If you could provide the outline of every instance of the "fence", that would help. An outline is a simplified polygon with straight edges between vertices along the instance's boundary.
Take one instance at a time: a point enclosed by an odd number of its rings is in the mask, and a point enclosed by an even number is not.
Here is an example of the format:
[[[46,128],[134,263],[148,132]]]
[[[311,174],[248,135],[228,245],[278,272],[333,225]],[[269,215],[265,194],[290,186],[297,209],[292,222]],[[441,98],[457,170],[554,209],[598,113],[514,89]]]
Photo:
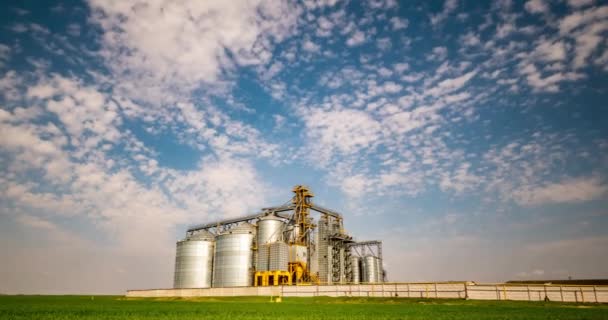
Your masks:
[[[570,285],[535,285],[513,284],[480,284],[476,285],[467,285],[468,299],[487,300],[503,300],[547,301],[576,302],[608,303],[608,286]]]
[[[385,283],[383,284],[361,284],[339,285],[292,286],[283,286],[280,293],[284,296],[323,296],[340,297],[344,296],[353,297],[395,297],[418,298],[466,298],[465,283]]]
[[[608,286],[574,285],[558,285],[492,284],[477,284],[461,282],[436,282],[434,283],[393,283],[371,284],[323,285],[260,287],[213,288],[199,289],[168,289],[134,290],[127,291],[127,297],[184,297],[207,296],[267,296],[304,297],[324,296],[337,297],[393,297],[416,298],[444,298],[488,300],[558,301],[563,302],[594,303],[608,303]]]

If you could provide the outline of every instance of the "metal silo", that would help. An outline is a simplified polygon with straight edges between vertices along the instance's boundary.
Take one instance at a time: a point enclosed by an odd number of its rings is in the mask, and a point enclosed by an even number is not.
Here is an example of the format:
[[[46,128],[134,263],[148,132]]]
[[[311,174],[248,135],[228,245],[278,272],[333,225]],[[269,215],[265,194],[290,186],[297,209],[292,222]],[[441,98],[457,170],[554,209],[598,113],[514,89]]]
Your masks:
[[[382,261],[380,258],[376,258],[377,268],[376,268],[378,272],[377,273],[377,277],[376,282],[380,283],[384,281],[383,278],[383,266]]]
[[[364,256],[361,261],[362,282],[367,283],[373,283],[380,282],[379,271],[379,267],[378,258],[373,256]]]
[[[257,224],[258,228],[257,235],[257,242],[258,246],[269,243],[277,242],[282,240],[284,226],[284,222],[275,216],[269,215],[261,218]]]
[[[286,243],[282,242],[275,242],[268,245],[269,249],[269,255],[268,270],[273,271],[288,271],[289,253],[289,247]]]
[[[258,245],[258,247],[256,259],[256,271],[268,271],[269,269],[269,254],[270,248],[269,244],[261,244],[263,245]]]
[[[214,246],[214,239],[213,235],[204,231],[188,237],[184,240],[177,242],[176,249],[176,254],[174,280],[174,288],[206,288],[211,287],[212,277],[212,265]]]
[[[252,285],[252,247],[255,231],[255,227],[247,222],[236,227],[217,236],[216,241],[213,269],[213,287],[225,287],[248,286]]]
[[[352,273],[352,279],[350,279],[352,283],[357,284],[361,281],[360,262],[360,258],[356,256],[351,256],[350,260]]]

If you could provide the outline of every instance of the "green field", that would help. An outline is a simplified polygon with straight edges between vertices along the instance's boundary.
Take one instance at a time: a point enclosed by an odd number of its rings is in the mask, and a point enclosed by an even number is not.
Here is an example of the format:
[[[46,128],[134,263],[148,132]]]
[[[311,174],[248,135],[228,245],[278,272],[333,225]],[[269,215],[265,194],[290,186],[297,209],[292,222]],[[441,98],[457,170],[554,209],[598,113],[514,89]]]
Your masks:
[[[487,301],[442,300],[362,298],[284,298],[281,303],[271,303],[268,297],[208,298],[176,299],[130,299],[122,297],[110,296],[0,296],[0,319],[349,319],[512,319],[608,319],[608,305],[574,304],[565,304],[549,302],[509,302]]]

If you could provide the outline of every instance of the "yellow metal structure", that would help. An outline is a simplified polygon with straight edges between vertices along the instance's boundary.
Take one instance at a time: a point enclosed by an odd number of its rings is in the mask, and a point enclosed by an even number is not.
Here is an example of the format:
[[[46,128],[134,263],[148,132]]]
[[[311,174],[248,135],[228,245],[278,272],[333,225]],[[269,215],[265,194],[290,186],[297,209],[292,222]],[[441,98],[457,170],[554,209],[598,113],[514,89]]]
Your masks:
[[[295,205],[294,214],[294,218],[297,232],[294,244],[307,245],[309,242],[310,233],[314,226],[310,217],[311,198],[315,196],[313,194],[306,186],[298,185],[292,190],[295,194],[291,202]]]
[[[289,272],[291,276],[291,278],[295,284],[304,282],[304,276],[306,273],[306,263],[300,262],[290,262],[289,265]]]
[[[270,286],[287,285],[291,285],[292,281],[291,274],[287,271],[276,270],[274,271],[259,271],[255,273],[254,282],[254,286]]]

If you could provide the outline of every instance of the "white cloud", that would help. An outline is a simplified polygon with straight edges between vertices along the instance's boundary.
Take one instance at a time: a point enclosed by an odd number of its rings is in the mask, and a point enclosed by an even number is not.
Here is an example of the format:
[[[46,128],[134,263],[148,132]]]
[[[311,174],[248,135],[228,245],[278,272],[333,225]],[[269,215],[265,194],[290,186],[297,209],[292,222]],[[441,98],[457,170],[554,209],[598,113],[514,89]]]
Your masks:
[[[259,144],[259,132],[213,108],[199,109],[194,104],[180,103],[170,109],[170,117],[155,123],[161,125],[175,121],[185,130],[175,133],[181,138],[197,146],[199,141],[208,143],[213,155],[205,158],[195,170],[181,171],[164,167],[155,157],[156,153],[122,126],[124,117],[130,117],[139,121],[153,121],[158,110],[142,108],[128,99],[103,92],[93,85],[86,85],[77,80],[54,75],[49,78],[42,77],[30,85],[15,93],[15,99],[29,106],[0,112],[0,149],[4,155],[1,160],[4,168],[0,174],[0,200],[17,208],[14,212],[21,224],[35,228],[53,230],[55,235],[66,234],[68,227],[53,224],[58,216],[76,216],[82,226],[96,230],[99,237],[107,238],[123,252],[151,257],[155,250],[171,253],[175,226],[212,218],[240,215],[263,206],[267,189],[248,160],[234,159],[230,155],[254,152],[263,158],[273,152],[273,146]],[[41,214],[21,217],[18,212],[36,212]],[[15,88],[16,78],[5,82]],[[39,117],[42,113],[51,117]]]
[[[21,90],[20,92],[20,87],[22,84],[23,80],[21,76],[17,74],[14,70],[10,70],[5,73],[0,78],[0,97],[2,97],[7,101],[4,103],[17,100],[20,96]]]
[[[440,96],[460,89],[467,83],[476,75],[477,71],[473,70],[461,76],[456,78],[446,79],[440,82],[435,86],[427,91],[428,94],[434,96]]]
[[[319,17],[317,21],[320,28],[326,30],[332,29],[334,27],[334,23],[330,21],[327,17],[322,16],[320,17]]]
[[[603,67],[604,71],[608,71],[608,50],[605,50],[602,55],[596,58],[594,62],[594,64],[598,65],[601,67]]]
[[[360,45],[361,44],[366,41],[365,33],[359,30],[357,30],[347,39],[346,44],[351,47]]]
[[[573,62],[574,68],[580,68],[586,66],[589,58],[593,53],[604,38],[601,33],[608,31],[608,21],[603,22],[597,22],[590,25],[579,32],[576,33],[575,37],[576,41],[575,52],[575,57]]]
[[[365,112],[353,110],[337,110],[333,111],[313,110],[305,116],[305,120],[307,131],[310,141],[314,141],[313,146],[322,158],[328,159],[333,150],[343,154],[353,154],[363,149],[370,148],[380,135],[380,124]]]
[[[576,43],[574,50],[575,55],[572,64],[575,69],[579,69],[588,65],[590,58],[599,47],[604,38],[604,34],[608,29],[608,6],[603,6],[599,7],[593,7],[583,11],[576,11],[567,16],[559,21],[559,31],[562,36],[569,38]]]
[[[343,192],[348,196],[352,198],[357,198],[363,196],[367,187],[369,186],[369,182],[365,176],[360,174],[351,176],[345,178],[341,181],[340,186]]]
[[[520,68],[520,72],[526,76],[527,82],[535,91],[558,92],[560,91],[559,85],[561,82],[570,81],[575,81],[584,78],[584,75],[579,73],[569,72],[557,72],[547,76],[543,77],[534,64],[527,64],[524,68]]]
[[[378,70],[378,74],[382,76],[383,77],[391,77],[393,75],[393,71],[390,70],[390,69],[383,67],[379,69]]]
[[[402,134],[421,127],[427,123],[424,120],[418,117],[412,112],[400,112],[392,115],[384,119],[383,124],[390,130],[398,134]]]
[[[89,149],[96,148],[101,141],[115,142],[121,137],[121,133],[115,127],[120,124],[117,105],[109,102],[104,95],[100,93],[93,87],[84,86],[72,79],[56,76],[27,89],[27,97],[46,100],[54,96],[61,97],[58,99],[48,100],[47,110],[55,114],[61,121],[71,136],[71,144],[78,147],[85,146]]]
[[[373,9],[388,9],[393,8],[397,6],[397,2],[394,0],[370,0],[372,1],[368,1],[367,5],[368,5]]]
[[[14,24],[11,28],[12,31],[18,33],[23,33],[28,31],[28,27],[25,25],[21,23],[16,23],[18,24]]]
[[[376,40],[376,45],[378,48],[379,49],[385,51],[391,49],[392,45],[392,42],[390,38],[388,37],[384,37],[386,38],[380,38]]]
[[[239,216],[256,211],[265,205],[266,194],[270,192],[269,188],[263,183],[256,170],[249,161],[226,158],[224,159],[204,159],[196,171],[182,172],[172,172],[166,187],[178,202],[186,206],[191,214],[198,212],[214,218]]]
[[[75,37],[76,37],[80,36],[81,30],[80,24],[72,23],[67,26],[67,33],[72,36]]]
[[[569,179],[554,183],[546,184],[538,186],[524,187],[514,192],[514,199],[518,204],[529,206],[540,205],[550,203],[571,203],[582,202],[597,199],[608,194],[608,185],[604,184],[600,179],[593,177],[582,177],[584,178]]]
[[[235,63],[239,65],[252,65],[265,63],[270,60],[273,40],[280,41],[292,33],[300,10],[283,1],[240,2],[236,3],[187,1],[161,3],[157,2],[122,3],[92,0],[90,4],[94,12],[92,20],[103,29],[102,53],[115,76],[122,80],[116,85],[127,94],[150,102],[167,101],[169,91],[175,92],[178,97],[181,91],[187,93],[202,84],[214,84],[224,78],[223,71],[230,70]]]
[[[279,129],[283,128],[286,122],[286,118],[284,116],[278,114],[272,115],[275,122],[275,130],[279,130]]]
[[[468,99],[471,95],[467,92],[461,92],[459,93],[447,96],[446,95],[443,99],[446,103],[450,104],[460,102]]]
[[[547,13],[549,10],[549,6],[543,1],[545,0],[530,0],[525,3],[525,8],[528,12],[533,13]]]
[[[407,63],[398,63],[394,65],[395,70],[399,73],[402,73],[410,68],[409,64]]]
[[[608,187],[603,181],[601,176],[583,176],[573,177],[560,174],[556,177],[556,173],[562,172],[575,155],[587,153],[587,147],[580,145],[576,138],[568,135],[548,134],[537,132],[523,139],[513,141],[499,148],[492,148],[482,156],[488,172],[482,173],[486,192],[495,193],[501,201],[512,201],[523,206],[535,206],[554,203],[578,203],[605,197]],[[575,161],[585,161],[581,157]],[[571,147],[564,146],[573,143]]]
[[[392,25],[393,30],[400,30],[405,29],[408,27],[409,23],[408,19],[398,17],[394,17],[390,19],[391,27]]]
[[[554,42],[544,39],[539,42],[534,52],[540,59],[547,62],[560,61],[564,61],[566,58],[566,48],[564,42],[558,41]]]
[[[458,5],[458,1],[456,0],[446,0],[444,3],[443,10],[439,13],[430,17],[431,24],[435,27],[439,25],[456,9]]]
[[[518,278],[527,279],[542,279],[542,278],[545,273],[545,271],[541,269],[534,269],[534,270],[527,272],[520,272],[516,274],[517,279]]]
[[[480,44],[480,36],[472,32],[468,32],[468,33],[461,37],[463,43],[467,46],[475,46]]]
[[[596,1],[594,0],[568,0],[568,5],[574,8],[580,8],[591,5],[592,4]]]
[[[319,52],[320,48],[319,45],[316,44],[308,39],[306,40],[305,40],[302,46],[303,50],[310,52]]]
[[[505,38],[511,34],[516,30],[516,26],[512,23],[508,22],[497,26],[496,31],[496,38],[501,39]]]
[[[481,178],[470,172],[471,167],[471,163],[462,163],[455,171],[450,174],[447,174],[442,177],[439,184],[440,188],[444,191],[453,191],[459,194],[472,189],[478,185],[482,180]]]
[[[550,254],[559,257],[568,257],[568,258],[591,252],[600,251],[608,246],[608,236],[589,236],[585,237],[568,239],[560,239],[529,244],[523,249],[533,254]]]
[[[433,48],[432,52],[433,53],[428,56],[429,59],[438,61],[442,61],[446,59],[447,55],[448,52],[446,47],[440,46],[441,47],[437,47]]]
[[[402,86],[398,84],[391,81],[389,81],[385,83],[383,87],[384,91],[384,92],[391,93],[397,93],[401,91],[402,90]]]
[[[29,215],[21,215],[18,217],[18,221],[23,224],[29,227],[31,227],[39,229],[51,230],[55,230],[57,229],[56,225],[48,221],[41,218]]]
[[[560,34],[565,35],[572,31],[577,29],[590,23],[608,18],[608,6],[600,6],[602,7],[591,8],[585,11],[578,11],[571,14],[562,19],[559,23],[559,28]]]

